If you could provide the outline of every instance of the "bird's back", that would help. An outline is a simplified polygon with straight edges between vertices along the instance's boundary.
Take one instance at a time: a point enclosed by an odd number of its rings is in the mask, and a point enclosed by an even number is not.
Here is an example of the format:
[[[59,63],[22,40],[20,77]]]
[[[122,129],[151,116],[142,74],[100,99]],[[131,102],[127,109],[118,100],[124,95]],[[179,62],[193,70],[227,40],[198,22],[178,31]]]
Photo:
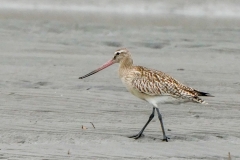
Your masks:
[[[132,66],[131,70],[125,74],[122,78],[123,83],[125,83],[125,84],[128,89],[130,88],[131,92],[135,95],[140,97],[132,92],[141,92],[139,93],[144,94],[148,97],[151,96],[156,97],[154,96],[159,96],[168,95],[176,99],[183,99],[199,103],[204,103],[204,99],[203,101],[199,96],[206,96],[210,95],[208,93],[200,92],[192,88],[182,84],[178,81],[172,77],[163,72],[157,70],[149,69],[145,67],[139,66]]]

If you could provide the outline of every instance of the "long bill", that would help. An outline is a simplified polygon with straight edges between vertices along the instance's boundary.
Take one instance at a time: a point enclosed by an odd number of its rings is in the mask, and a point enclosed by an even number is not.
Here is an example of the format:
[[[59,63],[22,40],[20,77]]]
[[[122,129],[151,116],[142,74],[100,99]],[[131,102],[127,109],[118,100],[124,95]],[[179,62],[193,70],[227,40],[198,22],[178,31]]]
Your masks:
[[[97,69],[81,77],[78,78],[81,79],[82,79],[92,75],[106,68],[115,63],[113,59],[111,60],[110,60]]]

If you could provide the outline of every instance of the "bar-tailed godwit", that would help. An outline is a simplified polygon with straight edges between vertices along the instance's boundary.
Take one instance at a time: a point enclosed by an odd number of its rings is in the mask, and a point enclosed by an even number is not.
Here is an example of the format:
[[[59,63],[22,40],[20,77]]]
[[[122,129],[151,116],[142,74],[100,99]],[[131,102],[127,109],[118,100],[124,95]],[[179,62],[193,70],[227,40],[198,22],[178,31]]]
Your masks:
[[[141,66],[134,66],[133,63],[130,52],[126,49],[119,49],[114,53],[114,57],[99,68],[79,78],[82,79],[94,74],[106,68],[115,63],[119,63],[119,71],[118,73],[121,80],[129,92],[130,92],[135,96],[139,98],[148,102],[153,105],[153,109],[151,114],[147,122],[138,134],[128,137],[138,139],[142,134],[145,129],[154,116],[155,111],[156,109],[159,118],[163,134],[163,141],[168,141],[169,138],[166,136],[163,123],[162,116],[158,108],[158,103],[164,102],[168,102],[181,101],[179,102],[187,101],[199,103],[206,103],[198,96],[211,96],[209,93],[201,92],[182,84],[180,82],[163,72],[151,69],[146,68]]]

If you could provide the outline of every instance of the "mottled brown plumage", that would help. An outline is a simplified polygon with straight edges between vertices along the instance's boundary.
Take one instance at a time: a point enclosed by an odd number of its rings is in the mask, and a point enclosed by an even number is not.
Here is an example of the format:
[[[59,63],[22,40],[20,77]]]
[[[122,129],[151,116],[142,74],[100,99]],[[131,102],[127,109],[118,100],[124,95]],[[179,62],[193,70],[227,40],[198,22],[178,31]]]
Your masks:
[[[205,103],[205,101],[200,98],[199,95],[201,95],[200,92],[194,89],[182,84],[178,81],[172,77],[163,72],[152,69],[149,69],[145,67],[139,66],[135,66],[133,65],[133,61],[129,52],[127,49],[120,49],[115,52],[115,56],[116,60],[120,54],[116,56],[116,53],[121,53],[122,57],[118,59],[118,63],[120,63],[119,70],[119,76],[126,87],[131,93],[140,98],[146,100],[150,97],[166,96],[170,96],[176,99],[181,99],[187,101],[191,101],[199,103]]]
[[[188,99],[188,100],[200,103],[205,103],[203,102],[205,101],[198,97],[198,91],[194,90],[194,89],[184,85],[180,83],[180,82],[168,75],[163,72],[151,69],[146,68],[141,66],[133,66],[130,72],[123,76],[130,77],[125,79],[125,81],[130,81],[128,82],[124,82],[130,85],[132,85],[133,89],[135,89],[142,93],[144,93],[151,96],[156,96],[167,95],[180,99]]]

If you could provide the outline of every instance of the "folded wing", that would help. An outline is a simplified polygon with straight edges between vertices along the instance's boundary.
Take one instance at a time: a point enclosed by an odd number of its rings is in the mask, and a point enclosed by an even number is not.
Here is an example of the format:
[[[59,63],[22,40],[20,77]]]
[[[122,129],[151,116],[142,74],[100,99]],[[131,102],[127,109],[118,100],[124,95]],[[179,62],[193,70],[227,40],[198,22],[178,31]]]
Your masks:
[[[153,96],[167,95],[171,96],[175,98],[186,99],[188,99],[195,102],[201,103],[205,102],[200,98],[197,96],[199,96],[199,92],[193,89],[182,84],[170,76],[160,71],[155,70],[151,70],[144,67],[137,66],[135,69],[135,74],[134,79],[132,79],[131,85],[137,90],[142,93]]]

